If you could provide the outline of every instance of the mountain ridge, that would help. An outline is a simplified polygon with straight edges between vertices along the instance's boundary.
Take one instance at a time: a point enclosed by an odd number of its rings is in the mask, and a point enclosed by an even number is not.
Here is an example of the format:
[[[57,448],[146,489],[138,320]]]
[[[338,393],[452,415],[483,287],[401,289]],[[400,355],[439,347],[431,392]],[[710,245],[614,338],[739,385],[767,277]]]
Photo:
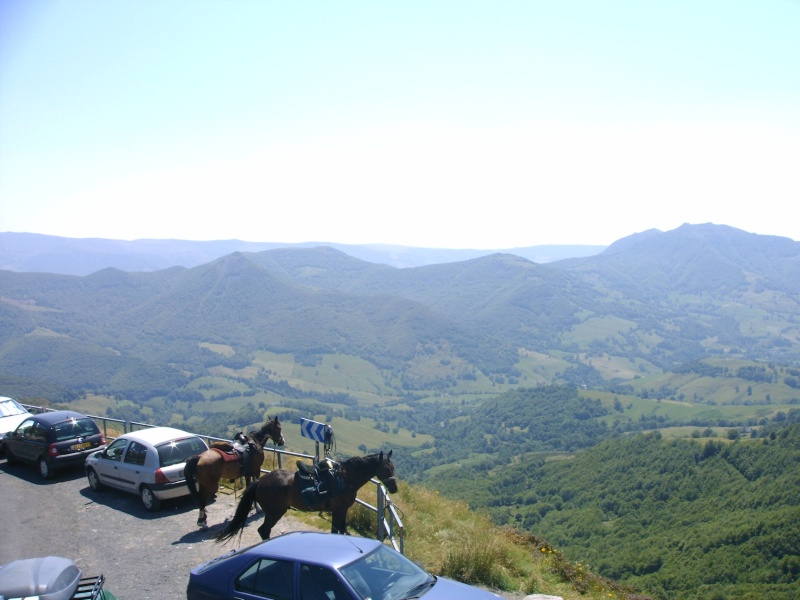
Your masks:
[[[0,232],[0,269],[22,272],[43,272],[76,275],[87,275],[111,266],[120,270],[150,272],[174,266],[192,267],[207,263],[232,252],[258,252],[283,248],[293,249],[325,246],[337,249],[349,255],[371,263],[388,265],[401,268],[460,261],[495,253],[499,250],[421,248],[384,244],[343,244],[328,242],[283,243],[277,242],[253,242],[238,240],[222,240],[200,241],[165,239],[118,240],[99,238],[71,238],[30,233]],[[600,245],[542,245],[502,250],[538,262],[546,263],[572,256],[588,256],[602,251],[605,247]]]
[[[669,369],[710,355],[796,363],[800,361],[797,283],[785,280],[800,270],[800,244],[787,239],[746,233],[727,226],[684,226],[672,231],[637,234],[595,256],[538,264],[516,255],[496,253],[459,262],[403,268],[366,262],[329,247],[275,249],[254,253],[237,251],[196,267],[173,267],[152,272],[127,272],[109,267],[86,276],[0,271],[1,303],[0,358],[25,345],[27,335],[36,330],[57,332],[53,344],[66,344],[65,336],[97,348],[151,363],[160,374],[165,363],[182,372],[198,371],[207,361],[201,344],[227,344],[243,359],[258,350],[292,354],[314,363],[321,355],[343,353],[359,357],[393,374],[388,379],[411,377],[417,387],[462,387],[478,376],[520,379],[522,353],[550,356],[565,363],[556,381],[573,365],[591,382],[625,383],[599,371],[594,360],[627,361],[640,373]]]

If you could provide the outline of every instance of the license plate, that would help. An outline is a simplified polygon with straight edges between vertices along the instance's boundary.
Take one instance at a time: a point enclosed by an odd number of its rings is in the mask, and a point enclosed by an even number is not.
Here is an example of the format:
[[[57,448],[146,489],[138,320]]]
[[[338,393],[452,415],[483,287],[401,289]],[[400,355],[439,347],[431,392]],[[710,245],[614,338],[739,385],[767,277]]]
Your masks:
[[[75,444],[70,447],[71,450],[76,451],[84,449],[91,447],[91,443],[89,442],[83,442],[85,443]]]

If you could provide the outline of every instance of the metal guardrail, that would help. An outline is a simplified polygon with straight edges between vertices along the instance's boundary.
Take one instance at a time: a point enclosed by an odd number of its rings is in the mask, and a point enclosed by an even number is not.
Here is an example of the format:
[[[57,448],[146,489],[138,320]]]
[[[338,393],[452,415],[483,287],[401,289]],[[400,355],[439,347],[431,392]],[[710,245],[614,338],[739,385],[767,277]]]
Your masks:
[[[388,539],[395,550],[404,553],[404,536],[405,532],[398,508],[391,500],[388,492],[381,482],[375,479],[369,481],[376,486],[377,508],[356,497],[356,503],[376,513],[377,523],[377,539],[381,541]],[[116,423],[122,425],[123,434],[142,429],[157,427],[151,424],[87,414],[92,419],[99,422],[104,435],[108,439],[115,439],[108,434],[108,423]],[[277,468],[283,468],[283,456],[289,456],[314,460],[316,456],[284,450],[274,447],[264,446],[265,452],[272,452],[277,460]],[[26,409],[35,414],[42,412],[57,410],[39,406],[22,404]],[[231,441],[224,438],[209,436],[188,432],[205,440],[209,444],[214,441]],[[268,469],[261,468],[261,473],[269,473]]]

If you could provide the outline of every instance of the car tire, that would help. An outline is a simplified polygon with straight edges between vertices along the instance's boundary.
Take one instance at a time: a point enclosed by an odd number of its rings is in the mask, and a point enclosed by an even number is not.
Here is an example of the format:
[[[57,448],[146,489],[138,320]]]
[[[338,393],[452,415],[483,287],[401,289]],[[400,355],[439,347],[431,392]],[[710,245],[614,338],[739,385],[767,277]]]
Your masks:
[[[49,480],[53,478],[55,474],[54,470],[45,458],[41,457],[38,461],[38,466],[40,475],[46,480]]]
[[[87,477],[90,488],[95,492],[102,491],[105,487],[100,480],[95,470],[90,467],[87,471]]]
[[[5,449],[5,455],[6,461],[8,465],[14,465],[18,464],[18,461],[11,451],[7,446]]]
[[[144,505],[147,510],[152,511],[156,511],[160,509],[161,503],[160,499],[156,496],[150,487],[146,486],[142,486],[140,493],[141,498]]]

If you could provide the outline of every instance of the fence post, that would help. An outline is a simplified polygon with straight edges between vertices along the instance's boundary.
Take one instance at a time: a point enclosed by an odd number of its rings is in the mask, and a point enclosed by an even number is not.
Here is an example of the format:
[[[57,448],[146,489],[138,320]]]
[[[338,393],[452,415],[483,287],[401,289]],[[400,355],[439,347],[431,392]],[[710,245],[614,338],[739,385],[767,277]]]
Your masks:
[[[384,525],[385,521],[385,504],[386,504],[383,485],[379,484],[377,486],[377,537],[379,541],[383,541],[386,537],[386,533]]]

